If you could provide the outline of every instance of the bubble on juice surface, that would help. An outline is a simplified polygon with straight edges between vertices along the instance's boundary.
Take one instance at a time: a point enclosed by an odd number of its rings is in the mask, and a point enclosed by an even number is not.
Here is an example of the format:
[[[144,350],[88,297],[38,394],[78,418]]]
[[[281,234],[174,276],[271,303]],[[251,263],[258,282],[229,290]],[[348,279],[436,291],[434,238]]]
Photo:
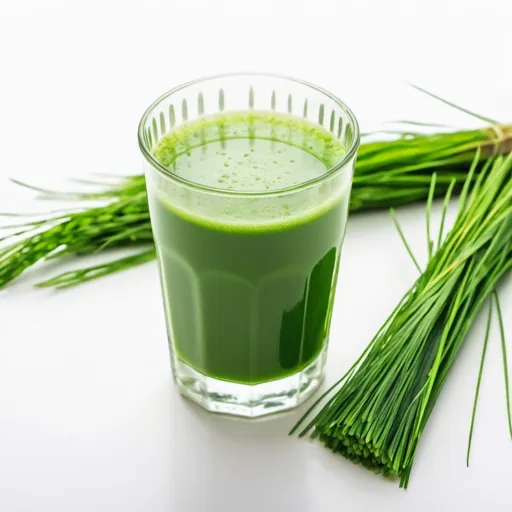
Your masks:
[[[255,192],[291,187],[325,173],[326,166],[324,150],[331,134],[324,134],[306,121],[279,114],[259,113],[253,111],[249,113],[225,113],[185,124],[158,142],[155,157],[160,158],[174,172],[189,180],[205,185],[229,190]],[[233,172],[233,176],[225,177],[222,172],[228,169]],[[332,145],[332,153],[340,145],[336,140]],[[316,149],[322,149],[322,153],[315,154]]]

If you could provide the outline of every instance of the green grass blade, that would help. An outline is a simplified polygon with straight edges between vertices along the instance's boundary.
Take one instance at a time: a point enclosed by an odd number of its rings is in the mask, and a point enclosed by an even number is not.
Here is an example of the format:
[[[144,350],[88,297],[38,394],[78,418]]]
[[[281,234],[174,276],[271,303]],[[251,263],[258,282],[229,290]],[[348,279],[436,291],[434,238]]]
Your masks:
[[[430,230],[431,222],[431,212],[432,204],[434,196],[434,192],[436,184],[436,173],[433,173],[430,186],[426,209],[426,223],[427,243],[428,261],[430,261],[432,257],[433,249],[433,242],[431,236],[431,228]]]
[[[448,207],[456,182],[455,180],[452,180],[448,189],[443,203],[441,219],[437,243],[437,251],[440,248],[443,240],[445,221]]]
[[[406,83],[411,86],[417,90],[451,107],[467,114],[475,118],[487,123],[494,125],[499,124],[499,122],[486,116],[481,115],[476,113],[438,96],[421,87],[409,82]]]
[[[130,256],[111,261],[106,263],[66,272],[57,276],[37,284],[36,286],[43,288],[48,287],[54,287],[58,289],[66,288],[112,274],[123,270],[130,269],[147,262],[154,260],[157,256],[154,247],[146,251]]]
[[[494,291],[494,295],[498,316],[502,351],[503,367],[504,371],[504,375],[506,394],[506,403],[509,432],[512,440],[512,413],[510,395],[509,377],[508,368],[508,363],[506,343],[505,333],[503,320],[498,293]]]
[[[493,304],[492,299],[489,301],[489,305],[486,329],[480,364],[477,381],[473,405],[468,442],[466,461],[466,466],[469,467],[470,457],[473,435],[475,421],[481,383],[489,338],[492,319],[492,308]]]
[[[422,271],[418,263],[412,251],[412,250],[407,241],[402,230],[397,218],[395,210],[392,208],[390,211],[391,216],[400,237],[405,247],[415,266],[421,275]]]

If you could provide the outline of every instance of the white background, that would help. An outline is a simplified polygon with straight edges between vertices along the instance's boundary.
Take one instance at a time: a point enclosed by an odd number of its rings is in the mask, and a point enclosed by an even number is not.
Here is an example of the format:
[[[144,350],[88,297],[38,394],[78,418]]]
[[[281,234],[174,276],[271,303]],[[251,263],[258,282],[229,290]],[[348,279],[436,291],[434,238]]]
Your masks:
[[[408,492],[310,443],[285,436],[301,411],[264,422],[242,422],[211,416],[177,396],[171,380],[156,266],[149,265],[60,293],[32,289],[32,283],[64,267],[49,266],[34,271],[0,296],[0,511],[5,512],[131,512],[390,511],[479,511],[506,512],[511,510],[512,443],[507,433],[503,380],[498,333],[494,327],[485,371],[470,470],[465,467],[466,441],[485,321],[481,317],[472,331],[433,414],[419,448]],[[399,79],[407,79],[490,117],[512,122],[512,78],[510,32],[512,25],[511,0],[468,1],[222,0],[173,0],[3,1],[0,5],[0,211],[38,210],[51,205],[34,203],[33,195],[6,182],[10,176],[45,185],[66,177],[86,177],[91,172],[135,173],[141,170],[135,127],[145,107],[162,92],[181,82],[207,74],[235,70],[273,71],[297,76],[328,88],[352,106],[366,130],[383,121],[402,117],[472,126],[475,122],[407,88]],[[386,212],[352,216],[346,238],[326,381],[331,383],[351,364],[416,276]],[[425,254],[423,209],[414,205],[398,212],[409,240],[418,254]],[[506,330],[512,339],[512,283],[509,276],[500,287]]]

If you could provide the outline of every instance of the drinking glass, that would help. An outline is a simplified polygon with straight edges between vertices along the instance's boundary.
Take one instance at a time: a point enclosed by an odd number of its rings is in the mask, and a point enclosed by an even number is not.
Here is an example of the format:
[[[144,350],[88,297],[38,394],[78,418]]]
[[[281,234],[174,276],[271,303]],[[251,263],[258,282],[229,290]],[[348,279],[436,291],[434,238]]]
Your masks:
[[[273,75],[241,73],[204,78],[176,87],[156,100],[143,115],[138,132],[139,145],[143,154],[151,219],[157,252],[173,374],[180,392],[210,411],[249,417],[255,417],[292,408],[307,399],[322,382],[342,243],[345,232],[354,163],[359,143],[358,123],[351,110],[335,96],[320,88],[299,80]],[[247,111],[287,114],[314,124],[329,132],[343,144],[346,152],[322,175],[287,188],[257,192],[243,192],[205,186],[177,174],[157,161],[153,153],[156,144],[163,136],[194,120],[223,113]],[[223,140],[222,125],[219,125],[219,140]]]

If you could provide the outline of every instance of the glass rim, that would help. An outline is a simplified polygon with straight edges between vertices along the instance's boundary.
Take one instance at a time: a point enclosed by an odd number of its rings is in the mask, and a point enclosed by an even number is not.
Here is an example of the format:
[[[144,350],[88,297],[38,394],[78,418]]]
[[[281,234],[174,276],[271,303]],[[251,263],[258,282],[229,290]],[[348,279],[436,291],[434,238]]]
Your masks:
[[[144,157],[155,169],[165,176],[190,188],[220,195],[244,197],[251,196],[256,197],[275,196],[297,191],[310,187],[327,179],[345,167],[355,155],[360,144],[360,134],[358,122],[351,109],[335,95],[323,88],[306,81],[285,75],[274,73],[250,72],[231,72],[211,75],[186,82],[169,90],[153,101],[143,114],[138,126],[138,145]],[[144,128],[148,119],[156,107],[163,101],[175,93],[193,85],[215,79],[249,76],[282,79],[297,83],[310,88],[326,96],[336,103],[346,114],[353,129],[353,139],[345,154],[322,174],[313,178],[291,186],[275,190],[259,191],[236,191],[204,185],[177,175],[161,164],[154,156],[144,140]]]

